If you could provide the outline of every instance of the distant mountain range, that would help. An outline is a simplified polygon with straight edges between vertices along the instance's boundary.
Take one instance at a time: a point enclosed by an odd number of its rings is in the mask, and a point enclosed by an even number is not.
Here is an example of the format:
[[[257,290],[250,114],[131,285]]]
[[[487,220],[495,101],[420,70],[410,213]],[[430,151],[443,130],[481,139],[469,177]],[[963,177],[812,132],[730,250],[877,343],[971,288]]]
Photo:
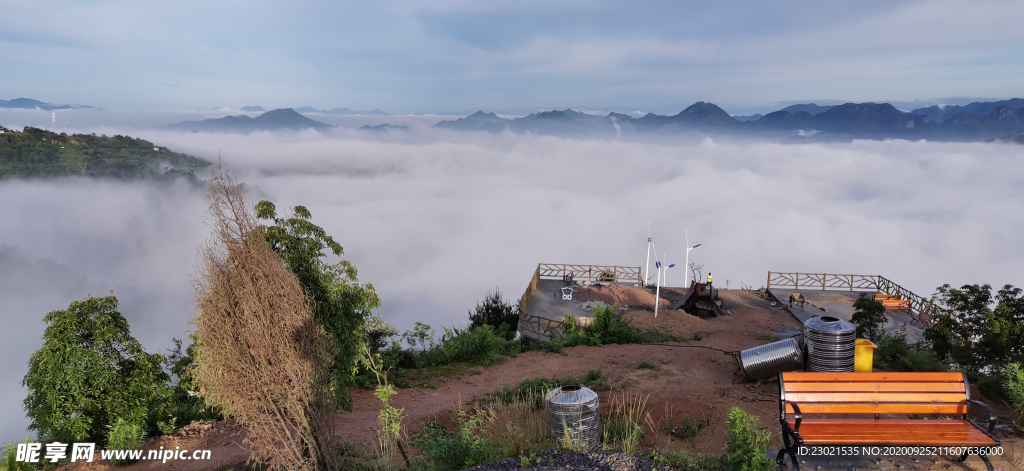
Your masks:
[[[28,98],[16,98],[18,99],[6,100],[0,100],[0,108],[17,109],[35,109],[37,108],[48,111],[69,109],[92,108],[91,106],[81,105],[70,105],[66,104],[62,105],[56,105]]]
[[[370,111],[363,111],[353,110],[346,108],[336,108],[329,110],[322,110],[307,106],[306,106],[295,109],[298,113],[313,113],[339,115],[388,115],[390,114],[379,109],[375,109]]]
[[[894,138],[951,141],[974,141],[1000,139],[1014,140],[1013,135],[1024,131],[1024,98],[997,102],[975,103],[961,107],[923,108],[920,114],[904,112],[887,103],[850,103],[834,106],[822,106],[811,103],[794,105],[764,115],[734,117],[710,102],[698,102],[675,115],[666,116],[650,113],[638,118],[620,113],[610,113],[604,116],[584,113],[572,109],[548,111],[508,120],[482,110],[460,119],[438,122],[435,128],[497,132],[506,131],[556,135],[570,135],[612,133],[675,133],[696,132],[716,134],[773,136],[798,141],[821,141]],[[941,120],[931,116],[936,109]],[[950,108],[957,114],[948,115]]]
[[[247,133],[257,131],[263,131],[286,130],[297,131],[311,128],[322,131],[333,128],[331,125],[310,119],[290,108],[285,108],[266,112],[254,118],[245,115],[233,116],[228,116],[221,118],[198,121],[185,121],[163,127],[164,129],[199,132],[236,132]]]
[[[374,126],[364,125],[358,129],[365,131],[377,132],[398,131],[407,131],[410,129],[406,126],[402,125],[393,125],[386,123]]]

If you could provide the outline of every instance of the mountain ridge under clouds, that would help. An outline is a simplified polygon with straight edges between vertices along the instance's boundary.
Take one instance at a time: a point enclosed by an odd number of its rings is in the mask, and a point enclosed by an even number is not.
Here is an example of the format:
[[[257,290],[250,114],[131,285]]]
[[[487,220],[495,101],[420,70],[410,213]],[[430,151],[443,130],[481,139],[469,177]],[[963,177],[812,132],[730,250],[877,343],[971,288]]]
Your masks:
[[[284,108],[266,112],[254,118],[244,115],[234,116],[198,121],[185,121],[165,126],[162,129],[184,131],[243,132],[286,130],[297,131],[307,129],[315,129],[321,131],[333,128],[331,125],[310,119],[290,108]]]
[[[658,133],[681,133],[694,131],[717,134],[773,136],[806,139],[802,136],[813,134],[813,140],[845,140],[857,138],[881,139],[888,138],[919,139],[946,141],[977,141],[1001,138],[1024,131],[1024,99],[1012,99],[998,102],[970,104],[959,113],[940,122],[928,115],[904,112],[887,103],[849,103],[833,106],[820,106],[812,103],[795,105],[758,117],[733,117],[711,102],[697,102],[675,115],[667,116],[649,113],[639,118],[617,113],[600,116],[569,109],[535,113],[522,118],[504,119],[492,113],[476,112],[466,117],[434,124],[437,128],[459,130],[530,132],[543,134],[568,135],[609,132]],[[1004,105],[1022,104],[1017,110]]]
[[[55,105],[37,100],[28,98],[17,98],[10,100],[0,100],[0,108],[17,109],[41,109],[46,111],[50,111],[70,109],[91,108],[91,106],[83,105],[70,105],[66,104],[62,105]]]

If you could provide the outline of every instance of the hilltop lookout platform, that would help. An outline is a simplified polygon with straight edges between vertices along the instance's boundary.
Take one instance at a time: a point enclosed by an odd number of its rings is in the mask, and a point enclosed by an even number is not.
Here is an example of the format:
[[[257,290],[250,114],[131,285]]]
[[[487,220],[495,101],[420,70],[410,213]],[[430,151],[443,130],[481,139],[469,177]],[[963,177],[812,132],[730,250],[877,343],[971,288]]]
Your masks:
[[[850,321],[854,313],[853,304],[861,293],[889,294],[907,302],[906,309],[887,309],[885,314],[888,320],[883,329],[888,333],[892,333],[905,326],[907,343],[916,343],[923,339],[923,330],[930,322],[929,312],[932,307],[928,300],[879,275],[846,275],[819,273],[778,272],[768,272],[767,293],[786,308],[801,324],[814,315],[835,317]],[[789,306],[790,295],[800,294],[807,303]]]
[[[560,333],[562,324],[567,314],[579,318],[585,323],[594,316],[592,312],[576,299],[563,299],[563,287],[569,287],[568,279],[575,286],[591,286],[603,284],[622,284],[630,286],[639,286],[641,282],[641,267],[635,267],[561,264],[550,264],[540,263],[520,301],[521,311],[519,330],[522,336],[529,340],[549,340],[554,333]]]

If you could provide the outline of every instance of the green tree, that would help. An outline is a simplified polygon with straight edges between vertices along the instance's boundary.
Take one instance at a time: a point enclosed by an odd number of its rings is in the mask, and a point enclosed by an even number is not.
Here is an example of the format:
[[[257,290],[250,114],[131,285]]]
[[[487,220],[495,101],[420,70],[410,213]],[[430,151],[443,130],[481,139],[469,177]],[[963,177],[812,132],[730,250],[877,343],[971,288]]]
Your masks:
[[[31,421],[30,429],[37,431],[41,440],[105,442],[109,427],[119,419],[138,424],[147,423],[153,410],[166,400],[168,375],[162,369],[163,359],[162,355],[146,353],[138,341],[130,335],[128,323],[118,311],[118,302],[114,296],[74,301],[67,310],[55,310],[45,316],[44,321],[48,324],[43,336],[43,346],[31,356],[28,372],[21,383],[30,391],[23,404]]]
[[[355,383],[353,371],[357,368],[359,346],[365,332],[365,320],[375,308],[380,307],[380,301],[371,284],[358,285],[356,268],[345,259],[330,265],[326,260],[326,249],[336,256],[343,255],[343,247],[326,233],[324,229],[310,222],[311,214],[304,206],[295,206],[292,218],[278,218],[274,204],[268,201],[261,201],[255,206],[258,219],[272,221],[272,225],[263,226],[265,237],[271,247],[284,261],[287,268],[296,275],[306,296],[310,299],[315,319],[332,338],[335,362],[331,372],[331,386],[335,406],[350,411],[352,403],[349,394]]]
[[[874,300],[868,293],[861,293],[853,305],[855,311],[850,320],[856,325],[856,336],[859,338],[865,338],[875,341],[880,340],[884,331],[882,330],[887,320],[885,313],[885,306],[880,302]]]
[[[519,323],[519,307],[503,299],[502,293],[497,288],[492,292],[488,292],[483,302],[478,302],[475,311],[469,311],[470,328],[488,325],[492,326],[496,332],[507,340],[514,338]]]
[[[924,331],[924,338],[930,342],[938,358],[950,360],[961,368],[974,372],[986,373],[993,369],[1001,369],[1010,362],[1024,361],[1024,298],[1021,289],[1006,284],[993,298],[990,285],[964,285],[958,289],[946,284],[938,288],[933,300],[935,307],[931,326]]]

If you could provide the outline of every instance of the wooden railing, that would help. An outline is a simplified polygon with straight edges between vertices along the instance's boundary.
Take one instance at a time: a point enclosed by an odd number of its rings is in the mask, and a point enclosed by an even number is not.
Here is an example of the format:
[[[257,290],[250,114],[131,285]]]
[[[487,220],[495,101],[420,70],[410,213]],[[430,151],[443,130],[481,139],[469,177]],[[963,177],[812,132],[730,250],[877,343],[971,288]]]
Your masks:
[[[521,298],[519,303],[520,313],[527,307],[533,293],[537,288],[537,284],[539,280],[539,275],[540,267],[539,264],[527,288]]]
[[[563,335],[563,327],[564,321],[560,320],[547,318],[521,313],[519,324],[519,331],[521,335],[531,340],[542,341],[547,341]]]
[[[768,272],[767,289],[772,287],[797,289],[804,288],[828,290],[872,291],[899,296],[903,300],[909,301],[909,311],[914,318],[924,324],[929,324],[933,307],[929,300],[916,294],[880,275],[854,275],[815,273],[790,273]]]
[[[537,265],[539,277],[547,279],[561,279],[567,275],[572,274],[576,282],[586,281],[625,282],[641,283],[641,267],[604,266],[561,264],[542,264]]]
[[[858,291],[879,291],[878,275],[848,275],[817,273],[790,273],[768,272],[768,280],[767,287],[781,287],[797,289],[804,288]]]

